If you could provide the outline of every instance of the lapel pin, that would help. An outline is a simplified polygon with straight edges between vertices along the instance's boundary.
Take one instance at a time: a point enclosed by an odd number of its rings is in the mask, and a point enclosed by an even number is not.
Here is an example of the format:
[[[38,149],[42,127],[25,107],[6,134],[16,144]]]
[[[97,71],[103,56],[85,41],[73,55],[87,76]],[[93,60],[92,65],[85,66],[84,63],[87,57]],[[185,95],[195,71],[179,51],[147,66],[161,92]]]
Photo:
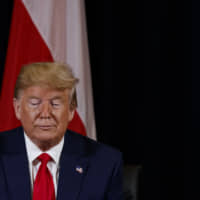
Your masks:
[[[76,169],[77,172],[81,174],[83,173],[83,168],[79,166],[77,166]]]

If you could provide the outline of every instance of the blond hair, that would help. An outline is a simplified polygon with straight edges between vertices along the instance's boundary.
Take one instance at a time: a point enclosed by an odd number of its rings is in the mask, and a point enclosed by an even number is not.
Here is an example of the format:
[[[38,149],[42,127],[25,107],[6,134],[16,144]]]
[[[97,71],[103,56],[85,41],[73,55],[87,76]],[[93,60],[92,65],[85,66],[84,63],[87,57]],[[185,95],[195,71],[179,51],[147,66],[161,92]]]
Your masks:
[[[78,82],[78,80],[73,74],[71,68],[67,64],[55,62],[41,62],[39,63],[34,63],[26,65],[23,66],[17,78],[14,93],[14,97],[17,98],[19,97],[19,92],[22,91],[27,88],[33,86],[46,86],[50,88],[63,91],[63,90],[68,89],[72,91],[71,96],[71,100],[70,104],[73,108],[77,107],[77,100],[76,96],[75,87]]]

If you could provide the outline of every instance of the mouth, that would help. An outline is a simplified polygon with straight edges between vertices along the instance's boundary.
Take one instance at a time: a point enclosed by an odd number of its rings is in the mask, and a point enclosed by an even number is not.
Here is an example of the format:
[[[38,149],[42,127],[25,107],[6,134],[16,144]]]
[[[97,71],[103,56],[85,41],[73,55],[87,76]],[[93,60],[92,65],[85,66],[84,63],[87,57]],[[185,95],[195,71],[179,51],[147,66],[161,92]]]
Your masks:
[[[51,129],[55,127],[54,125],[38,125],[39,128],[43,130],[47,130]]]

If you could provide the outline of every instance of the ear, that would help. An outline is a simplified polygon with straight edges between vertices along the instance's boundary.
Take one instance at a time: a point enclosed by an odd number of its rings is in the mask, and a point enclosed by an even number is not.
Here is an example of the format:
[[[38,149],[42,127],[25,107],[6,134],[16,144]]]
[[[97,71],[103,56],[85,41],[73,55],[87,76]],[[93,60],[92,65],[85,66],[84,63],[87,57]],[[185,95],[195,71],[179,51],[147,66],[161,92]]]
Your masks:
[[[13,103],[15,114],[17,119],[20,120],[21,118],[21,108],[20,99],[15,98],[13,99]]]
[[[70,108],[69,111],[69,122],[73,119],[75,111],[75,109],[71,110]]]

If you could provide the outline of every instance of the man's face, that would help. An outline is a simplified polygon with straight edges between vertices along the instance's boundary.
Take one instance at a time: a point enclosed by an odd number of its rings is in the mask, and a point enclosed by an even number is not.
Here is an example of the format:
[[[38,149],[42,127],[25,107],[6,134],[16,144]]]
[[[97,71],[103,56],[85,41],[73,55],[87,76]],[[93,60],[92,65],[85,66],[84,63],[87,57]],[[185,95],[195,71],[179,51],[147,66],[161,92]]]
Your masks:
[[[20,120],[25,131],[28,137],[42,150],[46,150],[55,145],[61,140],[65,133],[69,122],[72,120],[74,112],[70,110],[69,100],[70,96],[70,90],[67,89],[63,91],[52,89],[45,87],[37,86],[33,86],[28,88],[21,92],[18,99],[14,99],[14,106],[16,117]]]

